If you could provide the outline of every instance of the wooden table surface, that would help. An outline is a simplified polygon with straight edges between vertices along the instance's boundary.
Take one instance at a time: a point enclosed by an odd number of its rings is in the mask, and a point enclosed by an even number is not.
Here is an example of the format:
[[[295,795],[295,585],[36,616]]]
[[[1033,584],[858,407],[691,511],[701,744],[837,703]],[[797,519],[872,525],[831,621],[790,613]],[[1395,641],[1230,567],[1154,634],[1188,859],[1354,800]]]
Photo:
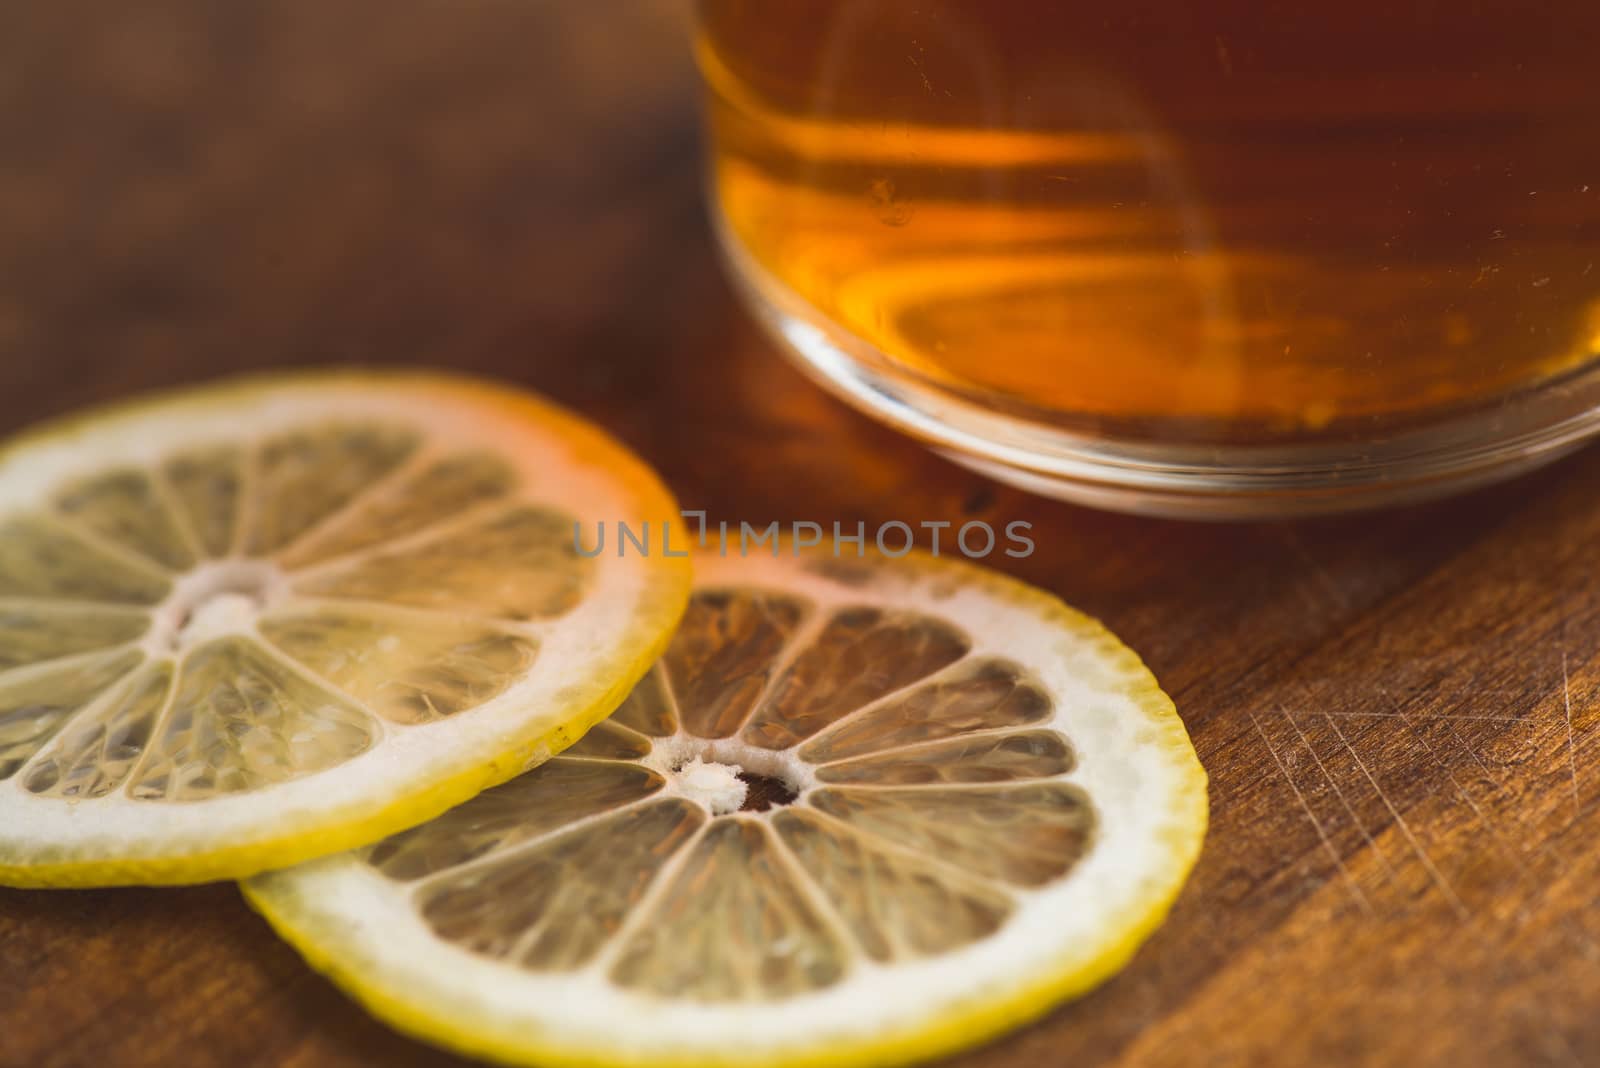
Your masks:
[[[1212,778],[1212,829],[1200,864],[1166,927],[1101,991],[955,1063],[972,1068],[1035,1065],[1600,1065],[1600,450],[1590,450],[1527,479],[1450,502],[1371,516],[1291,524],[1197,526],[1106,515],[1028,497],[961,470],[837,403],[784,364],[734,301],[713,256],[702,211],[694,87],[681,12],[673,4],[507,0],[141,0],[0,0],[0,430],[85,404],[243,369],[348,361],[438,365],[493,374],[537,388],[600,420],[655,463],[686,505],[732,520],[1029,520],[1039,551],[1005,568],[1102,618],[1142,653],[1177,702]],[[225,885],[178,890],[0,893],[0,1065],[439,1066],[452,1058],[391,1034],[304,966]]]

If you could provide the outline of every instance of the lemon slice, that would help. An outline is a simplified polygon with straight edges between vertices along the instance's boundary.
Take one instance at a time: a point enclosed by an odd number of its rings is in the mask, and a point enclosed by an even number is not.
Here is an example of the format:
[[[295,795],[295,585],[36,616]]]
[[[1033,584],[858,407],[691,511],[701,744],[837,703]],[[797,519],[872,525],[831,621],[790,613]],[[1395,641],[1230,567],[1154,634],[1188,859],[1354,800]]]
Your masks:
[[[1139,659],[1099,625],[1043,593],[974,567],[923,557],[868,561],[824,555],[697,559],[696,592],[670,649],[615,714],[562,756],[430,822],[369,848],[248,881],[245,894],[307,959],[400,1029],[462,1051],[511,1062],[572,1065],[891,1064],[935,1055],[980,1041],[1098,983],[1122,964],[1165,914],[1197,856],[1206,823],[1206,780],[1180,719]]]
[[[232,878],[361,845],[428,818],[548,757],[612,710],[660,652],[689,595],[686,559],[582,555],[574,544],[574,523],[660,523],[676,514],[673,501],[645,466],[595,428],[535,398],[472,381],[437,376],[362,374],[251,380],[134,403],[30,434],[0,449],[0,884],[97,885]]]

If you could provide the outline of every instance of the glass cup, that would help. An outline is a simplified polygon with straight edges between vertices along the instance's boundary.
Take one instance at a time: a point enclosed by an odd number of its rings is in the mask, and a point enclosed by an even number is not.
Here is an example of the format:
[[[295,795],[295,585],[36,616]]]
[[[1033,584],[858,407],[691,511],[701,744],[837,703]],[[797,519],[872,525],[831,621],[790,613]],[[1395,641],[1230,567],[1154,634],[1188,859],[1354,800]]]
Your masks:
[[[1254,0],[1146,0],[1115,4],[1046,0],[700,0],[696,49],[707,90],[712,211],[732,273],[757,313],[805,370],[851,401],[994,477],[1044,493],[1137,512],[1220,517],[1327,511],[1420,498],[1503,477],[1559,456],[1600,428],[1600,7],[1594,0],[1328,1],[1265,7]]]

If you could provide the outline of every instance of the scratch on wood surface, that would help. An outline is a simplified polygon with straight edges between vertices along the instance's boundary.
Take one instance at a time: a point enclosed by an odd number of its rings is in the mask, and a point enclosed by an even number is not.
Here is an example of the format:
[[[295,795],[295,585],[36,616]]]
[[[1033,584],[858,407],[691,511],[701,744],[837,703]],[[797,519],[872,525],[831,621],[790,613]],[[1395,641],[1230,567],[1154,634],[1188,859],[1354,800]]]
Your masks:
[[[1399,703],[1386,691],[1379,686],[1378,691],[1395,708],[1397,716],[1438,765],[1458,794],[1471,809],[1477,820],[1492,832],[1492,827],[1475,801],[1455,777],[1449,766],[1414,723],[1400,708]]]
[[[1429,856],[1397,808],[1331,716],[1325,716],[1330,726],[1348,751],[1395,821],[1397,827],[1410,845],[1429,876],[1463,921],[1468,919],[1471,913],[1463,901]]]
[[[1434,758],[1464,801],[1471,809],[1476,819],[1501,853],[1513,861],[1522,876],[1538,878],[1536,867],[1528,859],[1530,853],[1540,853],[1560,864],[1548,842],[1537,842],[1529,836],[1520,834],[1514,842],[1506,836],[1497,822],[1489,818],[1409,716],[1404,713],[1397,698],[1380,687],[1378,692],[1384,695],[1401,716],[1411,733]],[[1600,961],[1600,944],[1586,931],[1574,925],[1569,918],[1566,923],[1573,944],[1593,961]],[[1502,789],[1487,767],[1451,724],[1445,722],[1445,729],[1461,748],[1485,773],[1496,792]]]
[[[1386,874],[1386,879],[1394,881],[1398,874],[1386,854],[1377,843],[1344,794],[1336,779],[1328,770],[1308,737],[1291,714],[1280,706],[1280,710],[1310,753],[1319,770],[1333,790],[1338,801],[1347,813],[1369,847],[1378,858]]]
[[[1457,744],[1473,761],[1479,768],[1487,779],[1497,790],[1501,790],[1501,784],[1498,778],[1473,748],[1450,721],[1451,717],[1440,717],[1445,724],[1446,729]]]
[[[1563,696],[1566,724],[1566,741],[1574,819],[1581,815],[1581,809],[1575,753],[1567,650],[1562,648],[1562,676]]]
[[[1453,697],[1464,699],[1492,696],[1515,698],[1531,701],[1543,697],[1548,689],[1540,680],[1531,680],[1523,685],[1483,685],[1473,681],[1460,682],[1447,688],[1445,680],[1434,679],[1425,684],[1415,684],[1410,689],[1410,696],[1427,695],[1442,699]],[[1324,676],[1321,681],[1326,684],[1338,683],[1348,687],[1364,683],[1372,677],[1371,669],[1345,676]]]
[[[1324,849],[1332,859],[1357,903],[1369,916],[1374,912],[1370,902],[1348,869],[1304,795],[1293,779],[1287,767],[1262,727],[1253,710],[1247,712],[1274,763],[1293,792],[1296,798],[1312,825]]]
[[[1300,560],[1304,563],[1314,579],[1327,597],[1339,610],[1348,612],[1351,607],[1351,602],[1337,583],[1331,571],[1310,552],[1292,525],[1287,524],[1280,527],[1284,540]]]
[[[1379,692],[1395,707],[1409,731],[1427,751],[1443,771],[1458,794],[1469,807],[1477,821],[1505,855],[1511,858],[1518,867],[1525,871],[1529,870],[1529,864],[1522,851],[1515,849],[1500,832],[1493,821],[1489,819],[1469,792],[1454,775],[1447,763],[1410,718],[1401,710],[1397,700],[1380,687]],[[1468,754],[1476,760],[1476,756],[1469,749]]]
[[[1547,843],[1535,843],[1527,836],[1520,836],[1516,842],[1509,840],[1494,820],[1488,818],[1466,788],[1457,779],[1438,753],[1412,721],[1402,713],[1407,727],[1445,772],[1454,787],[1471,809],[1476,819],[1501,853],[1512,860],[1521,875],[1537,878],[1536,870],[1528,858],[1529,853],[1535,851],[1554,857]],[[1569,918],[1567,926],[1574,944],[1592,960],[1600,961],[1600,944],[1585,931],[1572,925]],[[1483,768],[1482,763],[1450,725],[1446,724],[1446,729],[1471,758]],[[1380,688],[1379,692],[1384,694],[1399,711],[1400,706],[1393,696]],[[1500,790],[1499,783],[1494,783],[1494,789]]]
[[[1435,720],[1480,721],[1506,723],[1523,723],[1527,717],[1515,716],[1503,716],[1472,714],[1436,714],[1428,713],[1416,717],[1430,722]],[[1350,711],[1322,712],[1322,715],[1332,718],[1355,719],[1405,719],[1405,715],[1389,712]]]
[[[1457,728],[1454,721],[1472,722],[1521,723],[1530,718],[1518,715],[1501,715],[1428,713],[1417,717],[1429,722],[1443,722],[1446,731],[1458,746],[1473,762],[1497,792],[1503,789],[1501,781]],[[1398,713],[1401,709],[1398,699],[1380,688]],[[1504,693],[1504,691],[1478,690],[1475,695],[1486,693]]]

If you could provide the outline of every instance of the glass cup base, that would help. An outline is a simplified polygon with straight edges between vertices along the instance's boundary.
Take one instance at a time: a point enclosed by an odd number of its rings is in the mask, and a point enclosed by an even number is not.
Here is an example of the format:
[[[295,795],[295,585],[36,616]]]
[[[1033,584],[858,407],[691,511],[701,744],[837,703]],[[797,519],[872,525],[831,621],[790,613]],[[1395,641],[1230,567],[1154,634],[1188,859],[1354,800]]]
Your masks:
[[[719,225],[719,241],[738,290],[761,324],[805,374],[852,405],[920,439],[954,461],[1000,481],[1037,494],[1120,512],[1186,519],[1235,520],[1293,517],[1369,509],[1437,498],[1515,476],[1571,453],[1600,431],[1600,360],[1499,400],[1490,407],[1356,441],[1250,444],[1149,443],[1074,432],[990,408],[914,377],[855,336],[818,316],[811,306],[771,276]]]

